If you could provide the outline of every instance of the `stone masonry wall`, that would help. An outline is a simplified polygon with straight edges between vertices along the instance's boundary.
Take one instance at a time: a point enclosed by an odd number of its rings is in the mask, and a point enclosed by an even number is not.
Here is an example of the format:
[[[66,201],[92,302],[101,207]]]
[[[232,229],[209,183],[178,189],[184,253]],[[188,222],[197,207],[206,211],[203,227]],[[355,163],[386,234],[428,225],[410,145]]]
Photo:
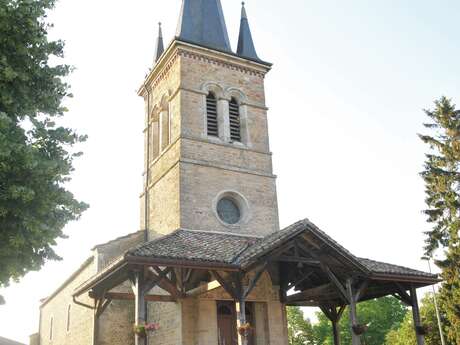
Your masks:
[[[82,306],[77,305],[73,303],[72,296],[74,289],[96,273],[96,262],[93,260],[86,265],[78,274],[53,297],[43,304],[40,309],[40,345],[88,345],[92,344],[93,332],[93,311]],[[78,300],[84,303],[92,305],[93,303],[88,296],[83,296]],[[69,331],[67,330],[68,314],[68,309],[70,305],[70,310]],[[52,328],[52,338],[50,334]]]
[[[266,235],[279,229],[275,178],[267,177],[227,170],[199,164],[181,163],[181,226],[188,229],[242,233],[254,235]],[[247,201],[246,220],[240,225],[227,226],[218,219],[215,209],[216,197],[225,190],[240,193]]]
[[[146,129],[153,124],[149,120],[155,118],[167,98],[171,119],[171,144],[156,158],[149,158],[148,170],[149,216],[149,229],[154,233],[167,234],[179,228],[264,235],[279,230],[276,183],[272,170],[272,159],[269,147],[267,112],[265,105],[264,76],[267,71],[265,67],[220,53],[178,43],[177,47],[170,50],[169,55],[152,71],[141,93],[146,100],[147,118]],[[220,117],[225,115],[229,107],[224,105],[234,96],[240,103],[242,142],[232,142],[224,135],[218,138],[207,136],[206,123],[206,95],[211,90],[216,93],[219,100]],[[247,203],[249,212],[245,213],[243,222],[235,226],[227,226],[216,217],[215,206],[217,196],[225,191],[238,192]],[[141,229],[145,225],[144,214],[145,196],[141,196]],[[159,138],[151,137],[150,147]]]

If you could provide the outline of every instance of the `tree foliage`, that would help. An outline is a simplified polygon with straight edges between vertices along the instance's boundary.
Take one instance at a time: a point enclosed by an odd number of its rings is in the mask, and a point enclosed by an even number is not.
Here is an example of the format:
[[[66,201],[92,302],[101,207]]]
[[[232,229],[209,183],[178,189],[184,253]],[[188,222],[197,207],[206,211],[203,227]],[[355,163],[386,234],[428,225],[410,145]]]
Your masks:
[[[460,113],[450,99],[443,97],[436,101],[434,109],[424,111],[431,121],[424,126],[430,131],[430,135],[420,135],[421,140],[428,145],[431,150],[426,155],[424,170],[421,174],[425,182],[426,202],[428,208],[424,211],[427,216],[427,221],[433,225],[432,229],[426,233],[427,237],[426,244],[426,254],[430,256],[438,249],[443,249],[446,259],[435,262],[442,270],[443,285],[440,291],[440,299],[446,305],[448,337],[452,342],[460,344],[460,243],[459,239],[460,219]]]
[[[435,307],[433,299],[433,294],[428,294],[423,298],[420,310],[423,325],[427,328],[427,333],[425,337],[426,345],[440,345],[441,343],[438,324]],[[386,345],[416,345],[416,339],[413,322],[412,312],[408,311],[401,325],[398,329],[389,332],[386,338]],[[445,320],[446,315],[445,310],[445,305],[441,304],[440,309],[441,319]],[[447,345],[454,345],[454,342],[447,341]]]
[[[299,307],[287,307],[288,333],[288,337],[289,345],[314,345],[318,343],[316,343],[312,325],[310,320],[304,318],[303,313]]]
[[[362,336],[363,344],[374,345],[384,345],[386,336],[390,331],[398,329],[403,320],[407,310],[399,301],[392,297],[387,297],[376,300],[368,301],[358,304],[358,312],[360,323],[369,325],[368,331]],[[312,325],[310,320],[304,318],[302,311],[297,307],[288,307],[288,332],[290,345],[334,345],[332,331],[331,323],[323,313],[317,312],[318,323]],[[340,335],[342,344],[351,344],[351,334],[348,310],[346,309],[340,322]]]
[[[385,297],[379,299],[363,302],[357,305],[357,309],[359,320],[361,324],[368,324],[369,328],[367,332],[362,336],[363,344],[376,345],[381,345],[385,344],[385,339],[386,335],[390,330],[397,329],[403,320],[406,313],[406,308],[396,299],[392,297]],[[324,314],[317,313],[319,323],[313,326],[318,345],[333,345],[332,327],[330,322]],[[340,336],[343,344],[352,344],[349,314],[347,307],[340,321]]]
[[[60,125],[66,110],[62,103],[65,98],[70,96],[69,87],[63,80],[71,70],[69,66],[61,64],[51,64],[50,59],[56,61],[63,56],[63,41],[48,41],[48,31],[50,27],[46,22],[46,13],[54,7],[55,0],[0,0],[0,286],[6,286],[12,279],[17,280],[30,270],[37,270],[48,260],[60,259],[53,249],[56,239],[64,237],[63,228],[70,221],[77,219],[88,205],[77,201],[65,186],[73,169],[73,159],[80,154],[71,151],[71,147],[86,138],[76,134],[73,130]]]

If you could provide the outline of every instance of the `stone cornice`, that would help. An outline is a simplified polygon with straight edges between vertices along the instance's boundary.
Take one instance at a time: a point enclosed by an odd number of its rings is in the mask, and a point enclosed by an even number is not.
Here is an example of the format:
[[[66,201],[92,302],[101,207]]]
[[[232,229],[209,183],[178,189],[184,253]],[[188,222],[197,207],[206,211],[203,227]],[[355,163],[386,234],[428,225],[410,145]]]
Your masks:
[[[141,86],[138,91],[139,96],[145,97],[148,89],[153,89],[163,80],[167,77],[173,65],[176,61],[178,57],[204,61],[232,70],[237,70],[243,73],[264,78],[266,74],[272,68],[266,65],[242,58],[226,53],[206,48],[177,40],[173,40],[168,47],[166,51],[161,58],[150,72]]]

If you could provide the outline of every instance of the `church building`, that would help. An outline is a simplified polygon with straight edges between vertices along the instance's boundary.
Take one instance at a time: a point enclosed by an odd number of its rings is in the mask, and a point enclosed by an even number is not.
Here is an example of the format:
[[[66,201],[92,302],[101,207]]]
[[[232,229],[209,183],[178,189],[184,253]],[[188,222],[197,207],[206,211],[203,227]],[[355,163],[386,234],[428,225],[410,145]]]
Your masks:
[[[362,301],[392,295],[412,307],[418,345],[424,344],[424,333],[419,314],[416,289],[439,282],[437,276],[403,267],[361,258],[351,253],[306,219],[281,230],[279,225],[276,184],[269,141],[264,81],[272,66],[258,56],[243,3],[237,50],[232,51],[220,0],[183,0],[176,36],[165,49],[160,26],[152,68],[137,92],[145,101],[145,145],[144,186],[141,196],[141,222],[139,231],[94,247],[82,266],[41,304],[39,330],[30,340],[33,345],[288,345],[286,306],[304,306],[319,307],[331,321],[336,345],[340,344],[338,322],[346,307],[350,314],[353,345],[359,345],[366,326],[359,323],[356,304]]]

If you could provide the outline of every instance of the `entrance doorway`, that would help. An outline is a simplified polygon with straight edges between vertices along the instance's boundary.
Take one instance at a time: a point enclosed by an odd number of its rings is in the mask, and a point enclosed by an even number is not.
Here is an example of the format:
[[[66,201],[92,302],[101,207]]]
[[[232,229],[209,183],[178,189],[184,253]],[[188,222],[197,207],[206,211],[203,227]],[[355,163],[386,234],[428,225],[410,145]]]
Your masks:
[[[235,303],[231,301],[218,301],[217,304],[218,332],[218,345],[238,345],[237,324],[237,317]],[[255,345],[255,324],[254,307],[253,303],[247,302],[246,305],[246,318],[247,322],[251,324],[254,329],[253,330],[248,338],[248,345]]]
[[[218,301],[217,304],[218,331],[218,345],[237,345],[238,343],[237,333],[236,326],[237,328],[236,316],[236,312],[235,303],[230,301]]]

